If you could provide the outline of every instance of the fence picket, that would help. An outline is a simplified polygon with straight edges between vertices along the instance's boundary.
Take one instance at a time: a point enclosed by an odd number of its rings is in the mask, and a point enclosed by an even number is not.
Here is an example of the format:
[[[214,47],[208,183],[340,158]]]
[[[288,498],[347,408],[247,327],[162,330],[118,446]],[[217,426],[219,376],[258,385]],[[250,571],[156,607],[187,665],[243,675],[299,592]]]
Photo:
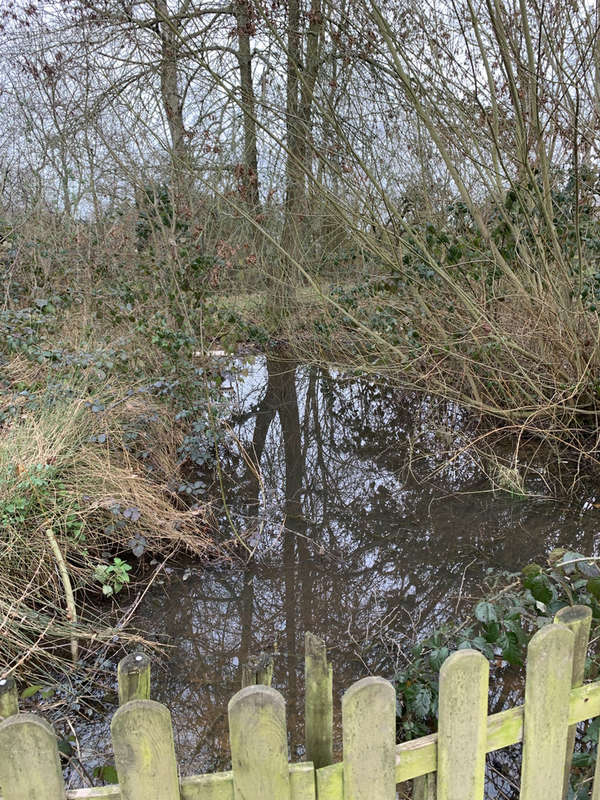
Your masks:
[[[524,712],[523,751],[520,800],[562,800],[567,749],[569,704],[573,666],[574,634],[563,624],[552,624],[544,627],[533,636],[528,646]]]
[[[115,760],[122,800],[180,800],[177,766],[175,756],[170,711],[163,705],[150,700],[133,700],[120,707],[114,715],[111,724],[111,730]]]
[[[182,800],[234,800],[233,777],[231,772],[222,772],[224,773],[209,774],[184,778],[181,782],[181,796]]]
[[[126,656],[118,663],[118,686],[119,704],[120,706],[132,700],[150,700],[151,660],[145,655],[141,653],[135,653]]]
[[[21,714],[7,718],[0,725],[0,783],[3,800],[58,800],[65,800],[65,790],[59,756],[56,737],[52,728],[46,721],[32,714]]]
[[[236,800],[263,800],[270,797],[279,800],[291,800],[288,758],[285,706],[284,698],[276,690],[263,686],[250,686],[237,692],[229,703],[229,726],[235,796]]]
[[[487,738],[487,709],[489,674],[489,663],[479,651],[464,649],[456,652],[447,658],[440,670],[440,685],[437,757],[438,768],[437,777],[437,800],[483,800],[485,777],[485,758]]]
[[[170,714],[166,707],[146,699],[127,700],[128,695],[148,696],[150,662],[143,656],[128,656],[119,666],[120,706],[111,725],[119,785],[65,791],[53,728],[33,714],[19,714],[16,687],[11,679],[0,680],[0,713],[10,713],[0,724],[0,800],[234,800],[396,800],[396,784],[412,779],[412,800],[483,800],[486,754],[523,741],[520,800],[562,800],[572,756],[573,735],[578,722],[600,716],[600,681],[582,686],[591,612],[582,606],[562,609],[551,624],[534,635],[528,649],[525,704],[487,717],[489,665],[478,651],[461,650],[447,659],[440,672],[439,733],[395,745],[395,693],[392,685],[381,678],[367,678],[352,685],[342,700],[344,761],[315,769],[313,762],[288,763],[285,703],[280,694],[267,686],[250,686],[239,691],[228,704],[233,771],[178,779]],[[307,640],[307,694],[313,694],[313,723],[307,723],[307,741],[318,743],[323,718],[330,718],[331,676],[322,641],[308,635]],[[600,758],[596,767],[591,800],[600,800]],[[319,682],[318,692],[310,683]]]
[[[18,696],[15,679],[10,677],[0,679],[0,722],[5,719],[18,713]]]
[[[412,800],[436,800],[437,796],[436,789],[436,773],[429,773],[413,780],[413,787]]]
[[[592,611],[590,607],[578,605],[576,606],[568,606],[562,609],[556,614],[554,619],[555,623],[563,624],[574,634],[574,645],[571,688],[576,688],[583,684],[585,665],[588,647],[592,616]],[[575,744],[577,725],[573,725],[569,727],[563,787],[563,800],[567,800],[570,772]]]
[[[312,762],[304,762],[296,764],[289,764],[289,774],[291,794],[292,800],[315,800],[316,796],[315,781],[315,772]]]
[[[369,677],[354,683],[342,698],[344,800],[396,800],[395,763],[396,699],[393,685],[381,677]]]
[[[316,787],[318,800],[344,800],[343,767],[343,763],[338,763],[322,768],[316,771]]]
[[[307,760],[312,761],[316,769],[329,765],[333,762],[333,710],[332,687],[332,667],[327,661],[325,644],[321,639],[306,631],[305,638],[305,739]]]

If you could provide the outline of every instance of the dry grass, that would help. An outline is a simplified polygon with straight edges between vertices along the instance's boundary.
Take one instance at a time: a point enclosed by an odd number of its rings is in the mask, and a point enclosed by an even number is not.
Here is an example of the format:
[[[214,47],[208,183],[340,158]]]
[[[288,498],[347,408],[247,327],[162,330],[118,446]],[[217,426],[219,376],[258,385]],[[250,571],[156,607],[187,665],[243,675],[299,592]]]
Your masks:
[[[7,388],[0,395],[0,414],[11,410],[0,430],[0,630],[0,676],[17,670],[20,677],[33,681],[50,670],[67,669],[70,640],[78,639],[80,657],[124,635],[114,629],[116,605],[98,600],[102,587],[96,569],[112,565],[116,557],[131,564],[133,582],[147,573],[131,551],[137,547],[156,557],[167,557],[183,550],[201,559],[232,558],[234,548],[216,540],[208,503],[188,506],[169,488],[183,479],[177,451],[183,433],[166,406],[147,394],[137,394],[112,380],[101,387],[95,378],[93,398],[106,397],[105,410],[95,410],[90,395],[90,376],[76,370],[56,388],[54,374],[20,356],[7,361],[3,375]],[[77,621],[73,617],[63,576],[46,531],[52,532],[74,593]],[[124,587],[115,599],[127,601],[128,590]],[[30,387],[26,395],[20,392],[23,386]]]

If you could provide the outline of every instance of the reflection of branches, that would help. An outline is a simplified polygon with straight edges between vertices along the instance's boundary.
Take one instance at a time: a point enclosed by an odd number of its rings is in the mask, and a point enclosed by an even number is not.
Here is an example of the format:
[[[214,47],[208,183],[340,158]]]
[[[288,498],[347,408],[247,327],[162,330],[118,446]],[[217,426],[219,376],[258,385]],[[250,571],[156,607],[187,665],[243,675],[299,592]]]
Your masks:
[[[446,455],[436,448],[436,426],[456,430],[456,409],[411,395],[398,396],[387,388],[360,381],[341,380],[322,370],[297,368],[272,361],[266,365],[264,391],[253,428],[243,419],[235,431],[244,452],[254,454],[266,491],[260,499],[251,480],[232,494],[231,511],[240,516],[261,500],[267,546],[258,549],[255,561],[244,570],[217,569],[195,573],[186,582],[173,579],[165,600],[156,596],[146,612],[154,630],[169,632],[177,649],[168,669],[156,679],[161,698],[172,708],[183,769],[204,771],[227,763],[227,730],[223,711],[239,684],[238,663],[254,653],[279,649],[273,683],[287,696],[292,746],[301,741],[302,634],[309,629],[329,642],[336,685],[345,688],[368,671],[383,669],[382,651],[392,648],[398,660],[410,658],[410,643],[456,617],[455,602],[462,583],[463,597],[477,596],[480,571],[486,564],[512,566],[560,543],[590,549],[593,530],[569,522],[568,511],[549,504],[519,502],[491,495],[467,494],[481,478],[471,458],[459,458],[450,469],[437,473],[438,487],[423,480]],[[518,682],[498,668],[491,703],[495,711],[518,701]],[[408,436],[414,440],[414,477],[404,475]],[[243,453],[229,464],[228,473],[242,476],[247,468]],[[465,566],[474,560],[473,549],[478,561],[464,574]],[[376,642],[372,648],[361,646],[367,639]],[[191,743],[201,741],[195,752]],[[360,651],[363,662],[352,651]]]

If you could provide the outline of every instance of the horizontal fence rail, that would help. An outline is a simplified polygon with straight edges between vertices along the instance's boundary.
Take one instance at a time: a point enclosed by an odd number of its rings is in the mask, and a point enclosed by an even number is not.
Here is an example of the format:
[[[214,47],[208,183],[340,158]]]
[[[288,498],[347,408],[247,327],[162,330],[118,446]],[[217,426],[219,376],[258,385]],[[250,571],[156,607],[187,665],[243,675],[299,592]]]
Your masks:
[[[120,707],[112,718],[111,733],[119,785],[65,790],[56,737],[51,726],[36,714],[19,713],[14,679],[0,680],[0,800],[74,800],[86,798],[133,800],[388,800],[395,800],[397,784],[412,781],[414,800],[484,800],[486,754],[523,741],[520,800],[565,800],[577,723],[600,716],[600,681],[582,686],[591,619],[590,609],[577,606],[560,611],[554,622],[534,634],[528,648],[524,705],[487,715],[489,663],[477,650],[459,650],[448,657],[440,669],[439,732],[411,741],[396,744],[396,697],[393,685],[380,677],[367,677],[350,686],[342,698],[343,761],[332,764],[332,677],[323,642],[306,633],[306,680],[305,743],[312,760],[289,764],[285,703],[282,695],[271,687],[272,663],[263,654],[242,672],[244,686],[231,700],[228,707],[232,771],[179,778],[170,714],[167,707],[150,699],[150,661],[142,653],[128,656],[120,662],[118,673]],[[600,800],[600,780],[597,776],[591,797]]]

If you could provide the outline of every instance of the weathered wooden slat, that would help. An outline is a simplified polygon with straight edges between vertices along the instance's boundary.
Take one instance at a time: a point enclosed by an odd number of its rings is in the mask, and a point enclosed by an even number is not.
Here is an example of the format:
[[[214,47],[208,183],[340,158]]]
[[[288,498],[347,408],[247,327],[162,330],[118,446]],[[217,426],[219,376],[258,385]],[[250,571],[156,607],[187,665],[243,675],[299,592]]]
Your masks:
[[[285,703],[279,692],[264,686],[249,686],[236,693],[229,703],[229,726],[235,796],[237,800],[262,800],[267,797],[279,800],[290,800],[291,796],[288,761]]]
[[[489,675],[489,663],[481,653],[475,650],[464,649],[456,652],[446,659],[440,671],[439,718],[437,752],[437,800],[484,800],[485,760],[487,736],[487,706]]]
[[[320,769],[316,771],[316,783],[318,800],[344,800],[343,766],[342,761]]]
[[[289,765],[289,775],[292,800],[315,800],[316,796],[315,775],[314,765],[310,762],[303,762]]]
[[[523,741],[523,752],[520,800],[562,800],[568,731],[569,708],[573,663],[574,635],[565,625],[555,624],[546,626],[536,633],[529,643],[527,655]]]
[[[163,705],[150,700],[133,700],[120,707],[112,718],[111,730],[115,760],[122,800],[180,800],[179,785],[172,730],[170,711]]]
[[[305,735],[306,757],[308,761],[312,761],[316,769],[332,764],[333,760],[333,712],[332,667],[327,661],[325,642],[309,632],[305,632]]]
[[[82,789],[68,790],[66,794],[67,800],[120,800],[121,796],[120,790],[118,785],[111,785],[107,786]]]
[[[436,773],[430,773],[413,780],[413,791],[412,796],[413,800],[436,800]]]
[[[437,734],[431,734],[424,737],[397,745],[396,750],[396,781],[400,783],[437,770]],[[489,753],[523,741],[523,706],[518,706],[511,709],[488,716],[488,730],[486,750]],[[571,691],[569,703],[569,726],[600,715],[600,680]]]
[[[233,771],[191,777],[182,779],[181,784],[181,800],[234,800],[234,794]],[[303,762],[298,764],[289,764],[289,774],[291,793],[291,800],[315,800],[315,782],[313,765],[309,762]]]
[[[234,800],[233,771],[193,776],[181,779],[180,786],[181,800]],[[291,789],[291,800],[315,800],[315,792],[314,767],[308,761],[296,764],[288,764]],[[67,791],[67,800],[120,800],[121,796],[118,784],[109,786],[72,790]]]
[[[65,800],[65,791],[56,738],[52,727],[44,720],[32,714],[19,714],[9,717],[0,724],[0,783],[3,793],[3,800]]]
[[[18,713],[18,694],[15,679],[10,677],[0,679],[0,722]]]
[[[344,792],[344,800],[396,800],[395,763],[396,698],[394,687],[388,681],[378,677],[367,677],[353,684],[343,697],[342,706]]]
[[[182,800],[234,800],[233,773],[230,771],[226,772],[184,778],[181,782],[181,796]]]
[[[242,665],[241,682],[241,688],[245,688],[252,685],[260,685],[271,686],[273,677],[274,667],[274,659],[272,654],[266,653],[262,653],[258,656],[251,656],[246,663]]]
[[[119,705],[123,705],[128,702],[134,700],[150,700],[151,673],[151,663],[149,658],[145,654],[139,653],[134,653],[126,656],[118,663],[118,683]]]
[[[582,685],[584,677],[585,665],[588,647],[592,616],[592,611],[590,607],[578,605],[561,609],[555,616],[555,622],[566,626],[574,634],[574,646],[571,688],[576,688]],[[570,773],[576,737],[577,726],[573,725],[569,727],[567,742],[567,748],[563,789],[563,800],[567,799]]]
[[[396,745],[396,768],[395,775],[397,784],[412,779],[437,771],[437,733]]]

